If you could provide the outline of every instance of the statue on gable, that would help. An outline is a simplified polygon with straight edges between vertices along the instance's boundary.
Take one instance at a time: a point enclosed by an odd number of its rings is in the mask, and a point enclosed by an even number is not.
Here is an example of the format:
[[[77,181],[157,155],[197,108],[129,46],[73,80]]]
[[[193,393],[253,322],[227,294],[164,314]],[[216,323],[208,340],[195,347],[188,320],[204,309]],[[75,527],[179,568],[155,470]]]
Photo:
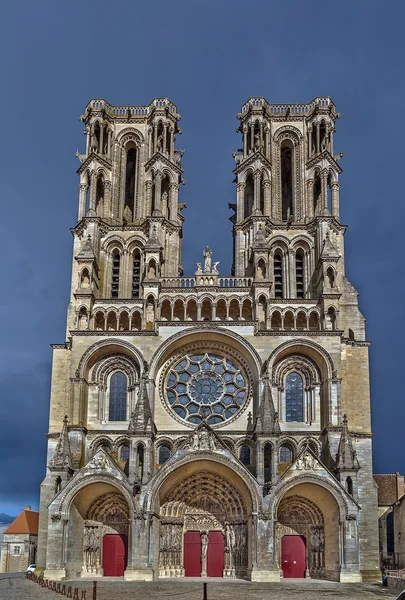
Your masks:
[[[206,246],[206,247],[203,254],[204,258],[204,266],[203,271],[206,272],[211,272],[212,260],[212,251],[209,246]]]

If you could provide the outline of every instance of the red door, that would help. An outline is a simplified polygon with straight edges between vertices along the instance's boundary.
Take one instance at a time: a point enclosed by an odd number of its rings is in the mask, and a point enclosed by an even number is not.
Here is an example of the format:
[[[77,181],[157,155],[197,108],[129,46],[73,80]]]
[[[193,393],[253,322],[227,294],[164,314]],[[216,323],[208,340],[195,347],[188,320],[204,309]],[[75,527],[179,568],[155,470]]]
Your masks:
[[[305,578],[306,560],[306,545],[304,536],[285,535],[282,539],[282,569],[284,578]]]
[[[221,531],[212,531],[208,533],[207,565],[207,577],[222,577],[224,568],[224,537]]]
[[[114,535],[108,534],[103,537],[103,564],[104,576],[112,576],[119,577],[123,576],[126,567],[127,549],[127,536],[115,534]]]
[[[185,577],[201,577],[201,537],[199,531],[188,531],[184,537],[184,561]]]

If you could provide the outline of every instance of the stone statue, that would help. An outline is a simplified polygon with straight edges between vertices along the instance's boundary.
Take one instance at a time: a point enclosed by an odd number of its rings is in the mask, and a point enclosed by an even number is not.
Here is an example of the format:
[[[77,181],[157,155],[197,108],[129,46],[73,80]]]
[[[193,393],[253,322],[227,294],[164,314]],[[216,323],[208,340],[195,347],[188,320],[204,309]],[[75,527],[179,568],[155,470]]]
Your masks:
[[[230,545],[230,549],[232,552],[235,548],[235,541],[236,541],[234,528],[233,525],[230,525],[229,527]]]
[[[206,247],[203,254],[204,258],[204,267],[203,271],[206,272],[211,272],[212,258],[212,251],[209,246],[206,246]]]
[[[206,531],[203,531],[201,534],[201,553],[202,561],[205,561],[207,556],[208,542],[208,535]]]
[[[228,552],[231,548],[231,532],[230,527],[228,522],[226,522],[225,527],[225,548]]]

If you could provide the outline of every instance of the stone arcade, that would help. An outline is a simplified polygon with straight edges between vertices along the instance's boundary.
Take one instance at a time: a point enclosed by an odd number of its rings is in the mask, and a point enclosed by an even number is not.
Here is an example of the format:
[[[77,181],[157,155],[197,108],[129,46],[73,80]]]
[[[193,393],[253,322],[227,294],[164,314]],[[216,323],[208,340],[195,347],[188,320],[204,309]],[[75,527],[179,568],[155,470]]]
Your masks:
[[[233,275],[223,275],[210,247],[206,247],[194,275],[183,276],[181,261],[183,209],[177,194],[182,181],[181,152],[174,147],[181,117],[169,99],[156,99],[148,106],[113,106],[101,99],[90,100],[82,117],[87,141],[85,154],[78,154],[80,185],[78,224],[72,229],[74,241],[72,282],[65,343],[54,345],[47,470],[41,489],[38,564],[51,579],[116,575],[132,580],[195,576],[248,578],[253,581],[277,581],[282,577],[310,577],[355,582],[378,575],[377,497],[372,475],[368,351],[364,319],[358,308],[357,293],[344,275],[344,226],[339,221],[339,154],[334,154],[333,140],[338,114],[330,97],[321,97],[306,104],[274,105],[261,98],[248,99],[238,116],[243,148],[235,153],[236,201],[228,206],[233,212]]]

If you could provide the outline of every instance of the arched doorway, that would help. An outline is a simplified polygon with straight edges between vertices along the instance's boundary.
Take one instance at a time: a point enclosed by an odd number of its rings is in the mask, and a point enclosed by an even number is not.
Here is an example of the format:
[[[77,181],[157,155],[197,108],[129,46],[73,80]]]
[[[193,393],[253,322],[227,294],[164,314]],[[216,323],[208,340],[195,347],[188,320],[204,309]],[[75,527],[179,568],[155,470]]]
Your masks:
[[[129,528],[129,512],[128,503],[123,494],[111,485],[103,483],[94,483],[82,488],[75,496],[70,506],[68,526],[67,553],[67,572],[70,577],[99,575],[120,577],[124,575],[127,564]]]
[[[243,492],[239,487],[236,474],[232,481],[218,470],[204,468],[204,460],[184,468],[183,477],[178,477],[171,483],[167,483],[161,496],[160,515],[159,573],[161,577],[201,576],[206,577],[247,577],[248,564],[249,514]]]
[[[302,577],[306,574],[315,578],[325,578],[325,535],[323,514],[314,502],[302,496],[294,495],[285,498],[281,501],[278,511],[279,532],[281,541],[281,564],[284,577]]]
[[[310,482],[304,482],[291,487],[283,494],[277,508],[276,551],[280,567],[282,568],[283,536],[301,536],[305,547],[305,576],[313,578],[339,580],[340,568],[340,544],[339,523],[342,517],[341,508],[332,490],[328,490],[327,486]]]

